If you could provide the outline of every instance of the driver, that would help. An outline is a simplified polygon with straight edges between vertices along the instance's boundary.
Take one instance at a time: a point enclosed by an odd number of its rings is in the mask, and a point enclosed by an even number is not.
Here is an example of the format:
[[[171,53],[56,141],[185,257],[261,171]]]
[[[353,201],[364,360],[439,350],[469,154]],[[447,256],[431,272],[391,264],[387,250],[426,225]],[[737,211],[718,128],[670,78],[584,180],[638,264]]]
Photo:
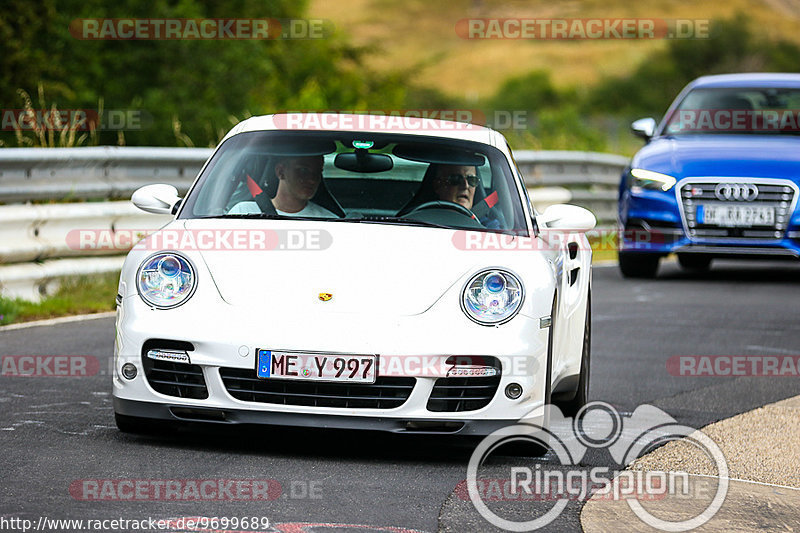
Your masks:
[[[474,207],[474,198],[479,178],[476,166],[441,165],[437,167],[436,177],[433,182],[433,190],[440,200],[447,201],[458,204],[471,211]],[[497,215],[489,215],[488,210],[496,202],[496,198],[484,211],[473,213],[473,218],[477,220],[486,228],[497,229],[503,226]]]
[[[452,202],[461,205],[467,209],[472,209],[474,197],[478,181],[477,169],[473,166],[439,165],[437,169],[436,177],[433,182],[433,190],[440,200]]]

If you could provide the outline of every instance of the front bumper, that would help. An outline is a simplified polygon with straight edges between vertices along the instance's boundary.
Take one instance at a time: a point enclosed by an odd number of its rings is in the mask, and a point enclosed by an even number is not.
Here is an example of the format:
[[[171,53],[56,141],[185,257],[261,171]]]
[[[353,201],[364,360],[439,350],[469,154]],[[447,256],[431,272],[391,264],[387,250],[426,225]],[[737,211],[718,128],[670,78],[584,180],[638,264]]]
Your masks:
[[[715,258],[746,259],[800,259],[800,213],[792,205],[786,228],[781,231],[781,237],[767,239],[702,236],[698,235],[690,236],[687,232],[687,220],[675,192],[642,191],[636,194],[627,191],[622,197],[619,208],[620,232],[620,252],[665,255],[673,253],[698,254]]]
[[[520,316],[497,328],[478,327],[466,318],[432,309],[422,315],[389,318],[377,316],[347,314],[303,317],[301,328],[287,327],[288,320],[274,327],[260,315],[223,304],[213,313],[200,313],[191,300],[186,305],[165,312],[149,309],[137,295],[130,295],[118,307],[113,392],[115,411],[123,415],[166,420],[234,424],[263,424],[377,430],[408,433],[448,433],[470,435],[483,435],[522,419],[530,423],[539,423],[543,420],[549,328],[541,328],[539,317]],[[377,353],[380,359],[421,357],[443,361],[452,356],[479,356],[495,358],[501,365],[499,382],[489,403],[477,409],[453,412],[429,410],[430,400],[440,376],[416,373],[401,365],[391,372],[391,377],[410,377],[414,379],[413,389],[400,406],[388,408],[329,407],[246,401],[233,397],[224,377],[227,368],[250,372],[255,376],[255,348],[363,354]],[[144,371],[143,346],[154,338],[190,343],[194,349],[190,353],[191,365],[200,369],[207,392],[206,397],[195,398],[157,392]],[[509,383],[518,383],[524,392],[518,399],[509,399],[503,392]],[[121,376],[121,367],[127,363],[133,363],[139,371],[131,381]],[[378,378],[386,375],[382,366]]]
[[[115,397],[113,403],[115,412],[122,415],[136,417],[177,422],[197,422],[227,425],[256,424],[326,429],[368,430],[412,434],[447,434],[471,436],[483,436],[517,422],[505,419],[495,420],[488,419],[472,420],[436,418],[422,419],[407,419],[395,417],[365,416],[348,416],[323,414],[264,411],[257,411],[242,409],[187,408],[179,404],[166,404],[122,399]]]

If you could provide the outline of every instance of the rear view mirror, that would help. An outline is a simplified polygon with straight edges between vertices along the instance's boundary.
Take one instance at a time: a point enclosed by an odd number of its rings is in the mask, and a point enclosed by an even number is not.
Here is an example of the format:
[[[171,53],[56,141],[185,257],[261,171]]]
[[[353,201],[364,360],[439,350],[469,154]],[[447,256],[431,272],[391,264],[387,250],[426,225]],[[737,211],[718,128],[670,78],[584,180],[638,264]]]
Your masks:
[[[357,149],[353,153],[340,153],[335,157],[334,164],[337,168],[353,172],[364,173],[374,173],[387,171],[393,169],[393,161],[391,157],[385,154],[371,154],[365,149]]]

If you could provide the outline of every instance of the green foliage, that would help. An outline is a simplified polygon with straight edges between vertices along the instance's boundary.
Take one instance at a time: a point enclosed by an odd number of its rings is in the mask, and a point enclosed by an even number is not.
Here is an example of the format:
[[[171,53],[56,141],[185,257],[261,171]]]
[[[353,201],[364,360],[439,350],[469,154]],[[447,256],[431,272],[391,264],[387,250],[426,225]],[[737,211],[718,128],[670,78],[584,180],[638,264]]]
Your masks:
[[[562,97],[552,84],[549,72],[537,70],[524,75],[507,80],[501,87],[491,103],[494,109],[517,110],[530,110],[534,111],[544,107],[549,107],[557,105],[562,101]]]
[[[732,72],[765,71],[800,72],[800,47],[790,42],[770,40],[754,32],[745,16],[738,15],[711,25],[709,38],[673,40],[663,49],[652,54],[629,75],[604,79],[595,86],[581,89],[555,89],[546,72],[534,71],[524,76],[508,80],[486,105],[494,109],[526,110],[532,118],[527,129],[504,132],[513,148],[562,149],[593,150],[632,154],[641,144],[628,133],[628,125],[633,119],[648,115],[655,116],[665,111],[671,102],[687,83],[702,75]]]
[[[800,46],[784,41],[772,41],[753,32],[746,17],[740,14],[730,19],[722,20],[711,25],[709,38],[672,40],[665,50],[653,54],[630,75],[622,77],[608,78],[595,87],[586,101],[584,112],[606,112],[647,115],[663,113],[677,94],[688,82],[702,75],[736,72],[760,71],[767,72],[796,72],[800,70]]]
[[[350,109],[362,107],[400,107],[405,97],[405,84],[391,75],[377,75],[363,67],[363,50],[355,49],[336,33],[324,39],[260,40],[79,40],[69,33],[70,23],[79,18],[303,18],[306,3],[287,0],[233,0],[223,3],[210,0],[153,1],[119,0],[111,5],[103,0],[48,0],[9,0],[0,11],[0,36],[4,43],[4,53],[0,54],[0,99],[7,104],[17,102],[23,107],[17,92],[20,88],[33,95],[41,82],[48,97],[60,109],[95,109],[101,99],[108,110],[141,110],[152,117],[152,124],[138,130],[129,128],[123,132],[124,142],[130,145],[214,145],[231,126],[232,119],[290,109],[303,110]],[[121,140],[117,131],[98,131],[98,144],[118,144]],[[13,143],[13,135],[5,134],[6,144]]]
[[[87,276],[81,276],[63,279],[57,291],[53,295],[35,303],[17,298],[13,299],[0,297],[0,325],[61,316],[109,311],[114,310],[119,278],[119,273],[110,273]]]
[[[626,130],[630,118],[661,113],[687,82],[703,74],[749,71],[800,71],[800,47],[792,43],[770,40],[753,29],[744,14],[711,24],[710,38],[674,40],[642,62],[630,75],[605,79],[592,87],[556,88],[545,70],[508,79],[494,96],[476,104],[446,95],[439,87],[420,87],[410,82],[421,68],[433,68],[423,60],[415,67],[379,74],[365,66],[365,57],[380,50],[353,47],[346,36],[331,30],[324,39],[122,41],[77,39],[70,32],[70,24],[81,18],[248,18],[301,19],[306,16],[306,3],[287,0],[233,0],[223,3],[212,0],[119,0],[111,5],[102,0],[7,0],[0,12],[0,38],[4,44],[0,59],[0,97],[4,108],[80,109],[139,110],[150,117],[139,129],[59,132],[54,135],[0,133],[0,145],[44,146],[94,144],[214,146],[233,124],[251,115],[288,111],[429,109],[434,110],[481,108],[490,120],[495,112],[527,113],[527,128],[506,131],[514,147],[632,151]],[[19,90],[31,95],[43,94],[36,103],[30,104]]]

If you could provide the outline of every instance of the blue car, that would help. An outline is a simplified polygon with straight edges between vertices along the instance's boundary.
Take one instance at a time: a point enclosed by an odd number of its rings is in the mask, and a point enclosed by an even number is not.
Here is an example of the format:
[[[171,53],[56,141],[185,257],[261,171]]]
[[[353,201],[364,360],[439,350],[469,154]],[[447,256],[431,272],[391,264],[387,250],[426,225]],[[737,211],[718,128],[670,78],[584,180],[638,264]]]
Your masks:
[[[619,191],[619,219],[622,231],[620,240],[619,265],[623,276],[645,278],[656,276],[661,257],[675,252],[681,267],[690,270],[708,270],[714,258],[797,259],[800,255],[800,213],[796,210],[800,180],[800,74],[749,73],[707,76],[694,80],[676,98],[660,123],[649,117],[632,123],[633,132],[647,141],[623,173]]]

